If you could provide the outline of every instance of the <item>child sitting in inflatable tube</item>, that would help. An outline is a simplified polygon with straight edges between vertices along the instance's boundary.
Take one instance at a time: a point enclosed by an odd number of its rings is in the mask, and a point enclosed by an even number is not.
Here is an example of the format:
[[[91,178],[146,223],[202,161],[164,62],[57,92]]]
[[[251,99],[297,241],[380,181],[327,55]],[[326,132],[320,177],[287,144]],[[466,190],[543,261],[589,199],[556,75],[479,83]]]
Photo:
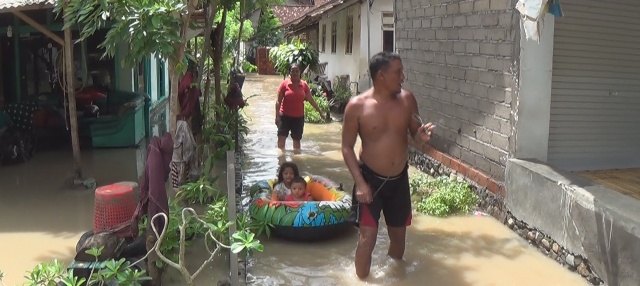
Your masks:
[[[291,188],[294,178],[300,177],[299,170],[296,164],[292,162],[284,162],[280,167],[278,173],[277,180],[272,193],[271,199],[281,201],[285,200],[287,196],[291,194]]]
[[[310,192],[307,191],[307,183],[304,178],[298,176],[293,179],[293,180],[291,184],[291,194],[287,195],[285,199],[287,201],[310,201],[312,200]]]

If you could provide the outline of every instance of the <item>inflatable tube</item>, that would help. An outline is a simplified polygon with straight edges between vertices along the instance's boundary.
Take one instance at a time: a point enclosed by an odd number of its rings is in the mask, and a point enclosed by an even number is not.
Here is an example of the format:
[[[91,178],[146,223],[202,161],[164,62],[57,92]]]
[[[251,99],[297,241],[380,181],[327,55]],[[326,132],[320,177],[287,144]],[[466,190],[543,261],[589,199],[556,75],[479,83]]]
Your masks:
[[[352,199],[350,194],[338,189],[337,184],[326,178],[312,175],[305,177],[307,184],[307,189],[311,194],[313,201],[302,202],[294,201],[275,201],[270,199],[276,180],[266,180],[260,181],[253,185],[250,190],[252,196],[252,200],[249,206],[249,211],[252,218],[258,221],[273,224],[273,234],[279,237],[292,240],[310,241],[327,239],[342,233],[347,228],[352,225],[346,221],[349,217]]]

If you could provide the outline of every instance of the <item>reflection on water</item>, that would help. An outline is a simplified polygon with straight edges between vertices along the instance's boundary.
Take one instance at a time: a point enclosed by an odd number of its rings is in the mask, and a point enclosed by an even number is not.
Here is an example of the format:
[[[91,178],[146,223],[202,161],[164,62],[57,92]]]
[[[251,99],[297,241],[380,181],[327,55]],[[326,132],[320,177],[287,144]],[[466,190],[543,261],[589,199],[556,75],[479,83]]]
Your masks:
[[[94,198],[93,192],[82,190],[70,190],[69,185],[73,176],[73,164],[71,151],[39,152],[30,162],[12,166],[0,166],[0,268],[7,276],[4,280],[6,286],[21,285],[24,281],[23,276],[39,263],[59,259],[65,264],[69,262],[75,254],[75,246],[80,236],[86,231],[92,229],[93,224]],[[90,152],[83,152],[83,164],[85,176],[94,178],[99,186],[122,181],[136,181],[142,166],[140,158],[144,158],[144,149],[119,149],[115,150],[97,150]]]
[[[296,243],[273,238],[262,238],[265,243],[265,251],[254,255],[250,272],[256,279],[256,285],[489,285],[587,285],[581,277],[564,269],[555,262],[539,253],[507,228],[492,218],[484,217],[461,217],[441,219],[416,215],[413,224],[408,231],[405,261],[394,261],[387,258],[388,237],[382,221],[370,277],[365,281],[360,281],[355,275],[353,260],[357,238],[357,230],[350,231],[339,237],[328,241],[312,243]],[[273,121],[275,90],[282,77],[248,76],[244,87],[246,95],[263,94],[251,99],[245,111],[250,120],[250,134],[245,146],[246,158],[244,177],[248,185],[260,179],[274,178],[279,164],[285,160],[297,163],[301,171],[326,176],[350,189],[352,185],[351,177],[342,160],[340,148],[341,124],[335,123],[318,125],[306,123],[302,143],[302,154],[282,153],[276,148],[276,127]],[[286,150],[292,150],[292,143],[288,140]]]

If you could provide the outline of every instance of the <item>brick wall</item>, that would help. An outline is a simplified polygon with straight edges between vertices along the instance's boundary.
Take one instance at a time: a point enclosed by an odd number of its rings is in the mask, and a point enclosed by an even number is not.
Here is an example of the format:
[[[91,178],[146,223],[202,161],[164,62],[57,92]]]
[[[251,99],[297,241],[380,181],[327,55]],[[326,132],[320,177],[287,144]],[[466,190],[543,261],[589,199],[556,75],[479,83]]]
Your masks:
[[[518,49],[515,38],[519,38],[518,14],[513,8],[516,0],[396,0],[396,44],[398,53],[402,56],[406,75],[405,88],[415,93],[422,117],[438,124],[432,144],[435,148],[454,157],[498,181],[504,181],[506,160],[509,152],[510,137],[512,133],[511,102],[514,84],[510,70]]]

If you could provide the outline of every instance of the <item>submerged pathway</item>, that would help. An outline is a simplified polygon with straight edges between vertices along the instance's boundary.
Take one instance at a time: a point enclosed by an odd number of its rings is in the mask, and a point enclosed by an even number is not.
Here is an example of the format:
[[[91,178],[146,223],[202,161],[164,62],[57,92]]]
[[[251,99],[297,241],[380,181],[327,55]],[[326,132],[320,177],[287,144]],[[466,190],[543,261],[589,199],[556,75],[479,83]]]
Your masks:
[[[445,285],[449,286],[514,285],[567,285],[588,285],[580,276],[565,269],[533,248],[509,229],[491,217],[459,217],[440,219],[415,214],[414,224],[408,229],[406,259],[399,264],[386,258],[388,243],[386,230],[382,222],[374,255],[371,275],[367,280],[367,285]],[[249,119],[250,134],[244,148],[246,153],[244,171],[245,185],[262,179],[273,178],[279,164],[284,160],[296,162],[301,170],[325,176],[344,184],[346,189],[352,188],[351,177],[343,162],[340,150],[341,136],[341,123],[321,124],[306,124],[302,144],[302,154],[296,155],[290,153],[280,154],[276,147],[276,128],[274,122],[275,91],[283,77],[248,75],[243,91],[245,96],[260,95],[250,99],[245,112]],[[339,238],[317,243],[295,243],[274,238],[262,238],[266,251],[254,255],[255,260],[249,271],[255,276],[259,285],[365,285],[355,275],[353,260],[357,236],[354,230]],[[287,146],[288,151],[292,148],[290,140]]]

